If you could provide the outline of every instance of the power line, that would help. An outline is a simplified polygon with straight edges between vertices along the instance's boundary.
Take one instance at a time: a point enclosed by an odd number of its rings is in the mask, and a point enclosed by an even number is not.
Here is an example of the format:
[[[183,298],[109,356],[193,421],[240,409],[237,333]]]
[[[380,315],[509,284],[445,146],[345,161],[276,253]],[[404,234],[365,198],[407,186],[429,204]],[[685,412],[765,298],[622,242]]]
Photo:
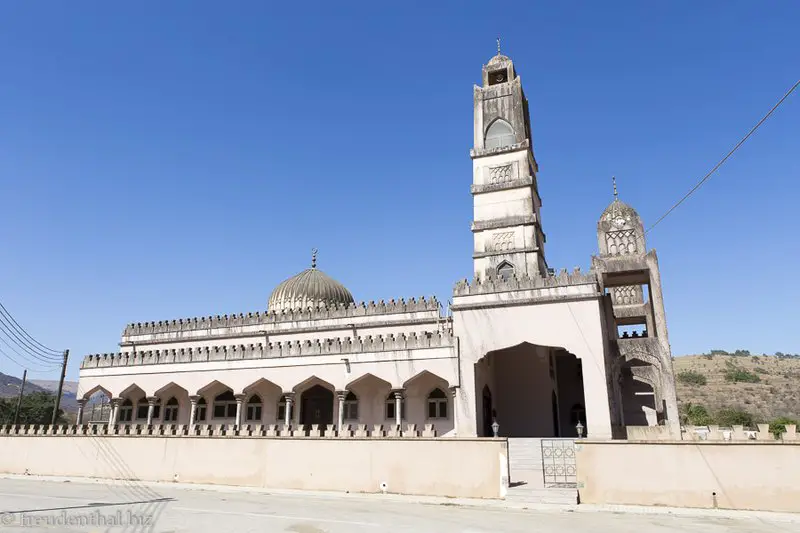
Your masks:
[[[5,318],[0,313],[0,332],[4,333],[13,343],[26,353],[28,357],[31,357],[39,361],[46,363],[57,361],[57,357],[49,355],[44,355],[39,352],[32,351],[29,346],[24,343],[13,329],[7,329],[8,325]],[[15,349],[14,350],[17,354],[23,357],[25,357]],[[0,336],[0,340],[4,337]]]
[[[18,323],[7,309],[3,305],[0,301],[0,317],[5,317],[11,322],[10,327],[21,335],[22,335],[22,339],[32,350],[45,356],[56,356],[61,355],[63,351],[54,350],[45,346],[36,340]]]
[[[755,126],[710,170],[694,187],[675,204],[651,226],[644,233],[648,233],[687,199],[709,179],[747,140],[800,85],[800,80],[798,80]]]

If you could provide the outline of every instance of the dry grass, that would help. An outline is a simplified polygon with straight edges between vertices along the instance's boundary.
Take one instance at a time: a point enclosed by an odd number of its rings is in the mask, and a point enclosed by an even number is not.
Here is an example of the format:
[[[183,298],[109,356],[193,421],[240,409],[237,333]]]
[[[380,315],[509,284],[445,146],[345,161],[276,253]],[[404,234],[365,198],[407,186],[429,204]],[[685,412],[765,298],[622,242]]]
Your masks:
[[[757,356],[691,355],[675,357],[673,364],[676,377],[683,371],[692,371],[704,375],[708,382],[704,385],[687,385],[676,379],[679,406],[688,403],[704,405],[711,413],[723,407],[736,407],[753,414],[757,421],[768,421],[781,416],[787,416],[794,419],[800,419],[800,358],[783,358],[761,355]],[[730,382],[726,380],[726,371],[732,366],[758,376],[760,381],[756,383]]]

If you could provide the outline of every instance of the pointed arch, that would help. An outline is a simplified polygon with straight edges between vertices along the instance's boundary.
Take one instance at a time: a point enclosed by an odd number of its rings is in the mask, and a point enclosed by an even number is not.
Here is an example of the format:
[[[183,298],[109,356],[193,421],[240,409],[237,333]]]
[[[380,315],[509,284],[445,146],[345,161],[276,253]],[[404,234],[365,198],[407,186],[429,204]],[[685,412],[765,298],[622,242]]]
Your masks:
[[[501,118],[497,118],[487,128],[484,140],[484,148],[489,149],[494,149],[512,145],[516,143],[516,136],[513,127],[508,122]]]
[[[497,266],[497,277],[505,281],[508,281],[514,277],[515,271],[515,266],[505,259]]]

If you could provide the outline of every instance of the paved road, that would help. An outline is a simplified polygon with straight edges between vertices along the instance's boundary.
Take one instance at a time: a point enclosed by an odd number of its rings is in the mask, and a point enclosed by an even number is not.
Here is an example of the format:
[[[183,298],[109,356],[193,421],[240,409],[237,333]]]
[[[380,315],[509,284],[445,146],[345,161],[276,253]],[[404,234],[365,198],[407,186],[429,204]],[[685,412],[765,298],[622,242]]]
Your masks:
[[[589,531],[593,533],[637,533],[700,532],[704,533],[787,532],[800,530],[798,523],[778,522],[766,523],[762,520],[589,512],[539,511],[510,510],[492,507],[481,508],[356,497],[205,490],[192,490],[168,485],[148,486],[133,483],[111,484],[47,481],[27,479],[0,479],[0,532],[96,531],[138,533],[151,532],[260,532],[325,533],[398,532],[411,533],[444,532],[477,533],[515,532],[523,533]]]

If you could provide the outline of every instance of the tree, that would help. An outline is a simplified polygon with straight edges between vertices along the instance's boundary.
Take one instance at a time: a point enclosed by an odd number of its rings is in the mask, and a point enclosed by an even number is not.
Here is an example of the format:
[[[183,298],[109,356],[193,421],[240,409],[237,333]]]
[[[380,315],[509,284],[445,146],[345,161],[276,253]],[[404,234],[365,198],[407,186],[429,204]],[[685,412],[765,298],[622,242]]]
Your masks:
[[[55,402],[55,395],[48,392],[41,391],[28,394],[23,396],[19,411],[18,424],[33,424],[46,425],[51,423],[53,410]],[[17,401],[17,397],[0,399],[0,424],[13,424]],[[59,409],[56,423],[59,424],[67,423],[67,419],[64,414],[63,410]]]

